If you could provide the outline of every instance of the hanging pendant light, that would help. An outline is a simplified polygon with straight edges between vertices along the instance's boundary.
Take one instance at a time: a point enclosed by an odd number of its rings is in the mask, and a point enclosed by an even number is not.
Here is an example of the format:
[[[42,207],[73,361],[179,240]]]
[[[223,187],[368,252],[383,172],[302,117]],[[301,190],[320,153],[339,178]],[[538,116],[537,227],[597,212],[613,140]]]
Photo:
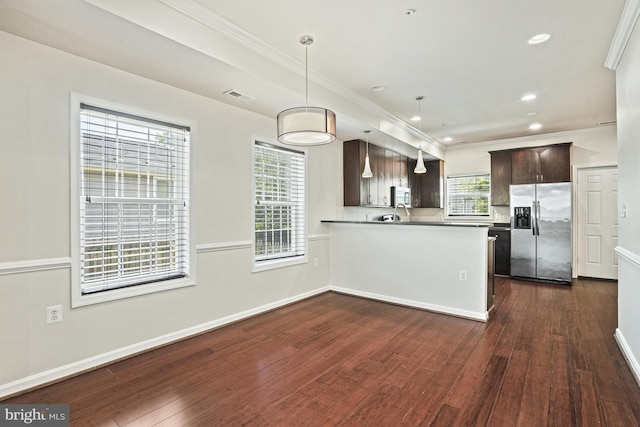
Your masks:
[[[370,132],[370,130],[364,130],[364,132],[367,136],[366,137],[366,153],[364,169],[362,174],[362,178],[372,178],[373,176],[370,165],[369,152],[369,146],[368,135]]]
[[[308,46],[313,43],[313,37],[305,35],[300,37],[300,43],[305,46],[305,106],[288,109],[281,112],[277,115],[277,128],[278,140],[285,144],[303,146],[307,146],[326,144],[335,140],[336,136],[336,119],[334,111],[319,107],[312,107],[308,105]]]
[[[423,156],[421,148],[421,140],[419,146],[417,163],[413,173],[419,174],[423,174],[427,172],[427,170],[424,163]],[[421,96],[416,96],[416,100],[418,101],[418,113],[419,129],[421,133],[421,119],[422,121],[421,112],[421,100],[425,97]]]

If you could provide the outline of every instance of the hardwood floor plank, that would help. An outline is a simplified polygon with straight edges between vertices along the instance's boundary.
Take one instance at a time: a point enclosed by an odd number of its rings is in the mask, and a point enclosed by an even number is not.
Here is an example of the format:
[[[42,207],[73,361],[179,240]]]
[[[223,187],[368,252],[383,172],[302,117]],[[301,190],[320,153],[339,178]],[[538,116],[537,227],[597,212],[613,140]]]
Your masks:
[[[570,287],[501,278],[496,278],[495,309],[488,324],[330,292],[127,359],[67,380],[11,398],[2,403],[71,403],[71,426],[153,426],[230,425],[283,426],[339,425],[532,426],[542,425],[585,426],[640,426],[640,390],[613,338],[617,321],[617,293],[615,283],[580,279]]]

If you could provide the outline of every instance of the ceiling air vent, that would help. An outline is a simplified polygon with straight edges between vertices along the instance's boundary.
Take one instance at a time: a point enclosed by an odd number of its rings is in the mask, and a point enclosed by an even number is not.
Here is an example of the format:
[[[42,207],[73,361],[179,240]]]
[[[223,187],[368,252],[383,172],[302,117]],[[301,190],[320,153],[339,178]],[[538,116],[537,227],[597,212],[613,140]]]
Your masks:
[[[222,93],[224,94],[234,98],[241,100],[245,102],[250,102],[252,101],[256,98],[233,89],[226,91]]]
[[[617,121],[615,120],[612,120],[608,121],[598,122],[598,125],[601,126],[612,125],[617,123]]]

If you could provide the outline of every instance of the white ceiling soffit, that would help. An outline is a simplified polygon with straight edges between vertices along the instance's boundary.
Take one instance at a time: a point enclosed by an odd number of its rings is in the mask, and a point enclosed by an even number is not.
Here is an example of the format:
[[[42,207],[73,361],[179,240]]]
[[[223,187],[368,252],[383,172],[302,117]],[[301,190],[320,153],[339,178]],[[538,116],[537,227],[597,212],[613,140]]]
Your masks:
[[[299,58],[291,57],[197,2],[192,0],[107,0],[83,0],[106,11],[245,72],[250,73],[254,70],[259,70],[259,77],[279,86],[287,92],[291,86],[303,88],[305,84],[292,85],[292,72],[298,80],[305,76],[304,51],[301,45]],[[309,82],[325,90],[309,90],[310,103],[330,108],[336,112],[341,122],[363,123],[416,148],[420,145],[429,158],[443,158],[445,146],[434,138],[412,126],[368,99],[317,72],[309,65]],[[388,126],[383,128],[379,123],[392,124],[394,129],[401,129],[402,132],[387,133]],[[361,138],[360,134],[354,135],[355,128],[350,128],[349,138]],[[182,13],[182,19],[175,15],[175,11]],[[290,108],[292,105],[283,105],[281,109]],[[312,47],[309,54],[312,62],[313,54]],[[299,94],[303,103],[303,90]],[[296,40],[303,34],[293,36]],[[194,27],[194,21],[201,25]]]

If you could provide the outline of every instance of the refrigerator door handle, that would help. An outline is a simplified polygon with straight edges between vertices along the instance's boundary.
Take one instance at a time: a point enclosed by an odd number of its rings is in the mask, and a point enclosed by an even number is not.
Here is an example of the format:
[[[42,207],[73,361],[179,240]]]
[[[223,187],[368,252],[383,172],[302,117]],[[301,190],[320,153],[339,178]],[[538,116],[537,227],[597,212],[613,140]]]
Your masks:
[[[531,223],[532,233],[535,237],[537,230],[536,231],[537,226],[537,222],[536,205],[536,201],[532,201],[532,207],[531,211],[532,219]]]
[[[539,223],[541,212],[540,205],[540,201],[536,201],[536,213],[535,217],[536,225],[536,235],[540,236],[540,223]]]

